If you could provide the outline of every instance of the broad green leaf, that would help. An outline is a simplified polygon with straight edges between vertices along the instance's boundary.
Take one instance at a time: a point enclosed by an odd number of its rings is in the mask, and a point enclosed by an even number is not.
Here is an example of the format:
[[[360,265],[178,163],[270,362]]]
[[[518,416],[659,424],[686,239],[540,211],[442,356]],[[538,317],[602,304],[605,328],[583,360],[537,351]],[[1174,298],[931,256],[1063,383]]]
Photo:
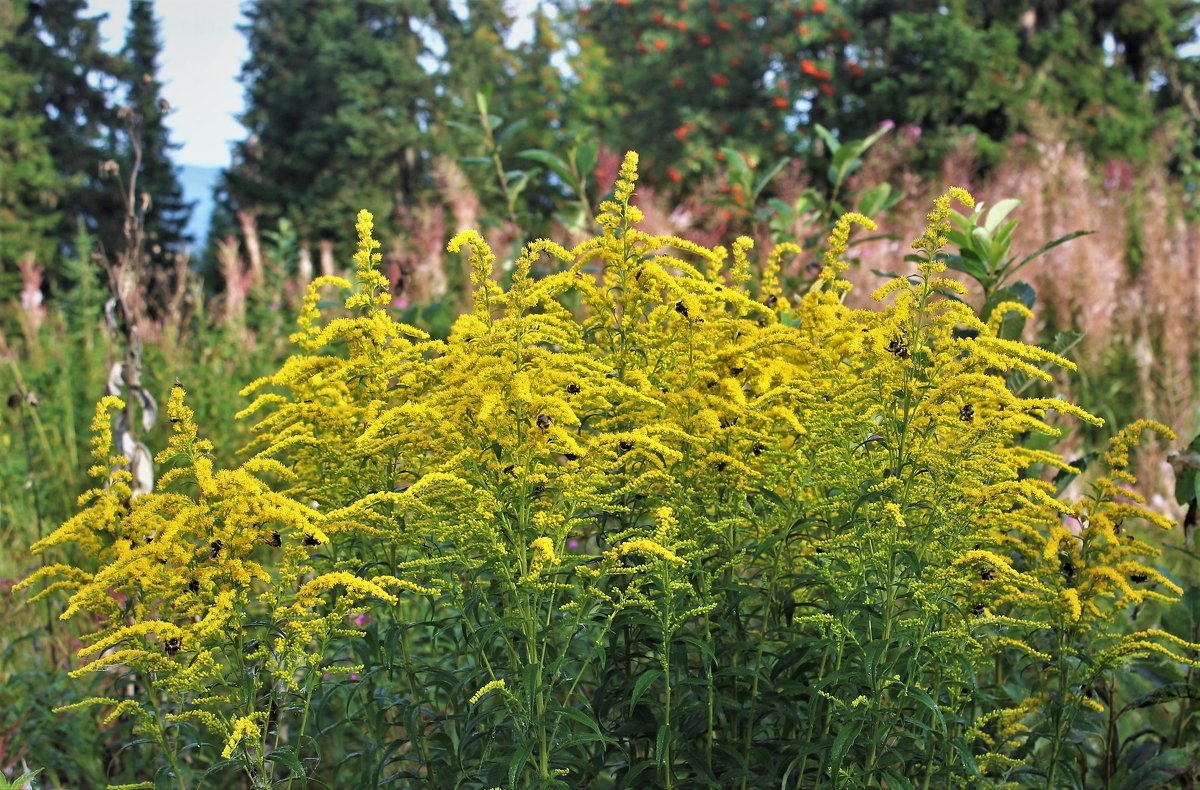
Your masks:
[[[550,152],[539,149],[528,149],[517,154],[517,156],[535,161],[548,167],[562,181],[564,185],[573,188],[575,179],[570,167],[565,161]]]
[[[597,141],[592,140],[581,143],[575,151],[574,158],[576,171],[581,179],[586,182],[588,178],[595,170],[599,146]]]
[[[820,124],[814,124],[813,129],[824,141],[830,151],[831,155],[835,155],[841,146],[829,130]]]
[[[858,211],[868,217],[874,217],[887,210],[900,196],[893,195],[891,185],[887,183],[881,183],[867,191],[861,196],[858,205]]]
[[[989,210],[984,226],[989,233],[994,233],[996,229],[1012,211],[1020,205],[1020,200],[1010,198],[999,201]]]

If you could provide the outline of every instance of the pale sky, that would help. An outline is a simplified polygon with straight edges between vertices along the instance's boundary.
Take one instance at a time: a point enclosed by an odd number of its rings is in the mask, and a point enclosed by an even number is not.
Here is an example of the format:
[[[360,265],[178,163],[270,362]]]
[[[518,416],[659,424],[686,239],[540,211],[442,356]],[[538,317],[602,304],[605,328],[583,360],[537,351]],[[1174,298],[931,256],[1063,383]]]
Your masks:
[[[228,164],[230,143],[245,136],[235,117],[243,107],[243,88],[236,80],[246,56],[245,38],[236,28],[242,21],[240,0],[157,0],[155,7],[163,46],[159,64],[164,96],[174,109],[168,119],[174,142],[183,144],[175,159],[180,164],[223,167]],[[88,9],[92,14],[107,13],[108,18],[101,28],[107,47],[116,50],[122,45],[128,20],[129,0],[89,0]],[[509,5],[518,19],[513,32],[516,39],[531,35],[530,13],[537,0],[510,0]]]

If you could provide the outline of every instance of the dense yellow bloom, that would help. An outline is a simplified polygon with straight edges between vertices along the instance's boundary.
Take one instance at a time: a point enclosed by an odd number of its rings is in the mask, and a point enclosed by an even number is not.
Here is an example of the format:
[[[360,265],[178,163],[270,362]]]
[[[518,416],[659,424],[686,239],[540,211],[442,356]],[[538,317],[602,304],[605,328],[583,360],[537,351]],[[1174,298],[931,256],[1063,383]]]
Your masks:
[[[266,719],[266,713],[256,713],[249,716],[238,717],[233,723],[231,730],[221,755],[223,759],[229,759],[244,741],[256,741],[262,738],[262,732],[260,722]]]
[[[84,672],[122,664],[151,675],[168,693],[210,700],[170,714],[204,724],[225,740],[224,756],[259,747],[269,718],[221,698],[235,649],[281,689],[299,690],[328,670],[326,647],[356,634],[346,619],[370,609],[401,620],[406,597],[427,596],[502,647],[479,663],[491,678],[468,701],[498,690],[526,725],[577,688],[541,662],[575,653],[577,634],[596,641],[629,609],[661,631],[659,661],[666,677],[675,634],[716,639],[719,596],[745,592],[767,662],[779,644],[806,640],[842,651],[831,661],[864,666],[863,641],[921,652],[900,677],[881,677],[870,695],[852,687],[814,694],[831,718],[864,707],[902,724],[914,690],[931,687],[927,666],[938,666],[938,681],[963,685],[1008,653],[1071,667],[1086,638],[1104,646],[1097,666],[1114,667],[1151,653],[1191,662],[1198,647],[1153,630],[1120,636],[1119,606],[1178,596],[1179,587],[1148,564],[1155,551],[1121,525],[1138,519],[1169,527],[1129,486],[1128,452],[1148,423],[1137,423],[1115,439],[1089,497],[1066,502],[1044,472],[1080,473],[1057,452],[1027,445],[1029,435],[1061,436],[1061,419],[1099,425],[1100,419],[1065,401],[1013,392],[1007,373],[1044,381],[1073,364],[1060,355],[999,336],[1003,315],[1027,308],[1004,303],[986,324],[962,300],[939,259],[953,200],[972,206],[971,195],[954,188],[938,199],[919,240],[917,274],[895,278],[877,290],[873,310],[847,306],[846,255],[853,226],[875,228],[867,217],[848,213],[833,226],[821,276],[805,295],[790,301],[779,283],[782,259],[801,250],[782,243],[759,261],[748,237],[714,248],[641,230],[636,205],[637,155],[629,153],[596,221],[602,233],[569,249],[543,239],[522,248],[506,290],[494,279],[496,258],[478,231],[463,231],[447,245],[452,254],[468,249],[474,305],[439,341],[390,317],[371,214],[358,214],[354,279],[321,278],[310,286],[293,338],[302,351],[243,391],[254,398],[240,416],[257,421],[244,464],[220,470],[177,388],[166,408],[173,427],[158,491],[133,501],[111,445],[112,398],[101,401],[94,425],[94,470],[101,483],[81,501],[82,511],[34,547],[38,552],[73,543],[89,561],[48,565],[21,584],[68,594],[66,617],[91,611],[101,624],[81,652]],[[956,711],[979,719],[969,737],[985,769],[1007,769],[1046,700],[1033,697],[991,710]],[[341,306],[324,316],[317,290],[340,290]]]

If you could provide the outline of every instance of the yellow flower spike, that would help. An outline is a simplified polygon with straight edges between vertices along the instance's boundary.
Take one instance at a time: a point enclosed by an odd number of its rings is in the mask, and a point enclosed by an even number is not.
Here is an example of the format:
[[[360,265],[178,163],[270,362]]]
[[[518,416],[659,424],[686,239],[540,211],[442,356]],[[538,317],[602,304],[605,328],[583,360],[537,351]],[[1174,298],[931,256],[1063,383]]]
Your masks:
[[[637,152],[629,151],[625,154],[619,170],[613,199],[620,204],[627,204],[631,198],[637,181],[639,158]]]
[[[528,572],[521,577],[520,583],[527,584],[536,582],[546,567],[556,565],[558,560],[555,554],[553,542],[547,537],[543,536],[535,539],[530,545],[531,554]]]
[[[733,262],[730,272],[730,281],[733,287],[745,293],[745,286],[749,282],[751,266],[748,253],[754,246],[754,240],[746,236],[740,236],[734,242],[732,249]]]
[[[372,214],[364,208],[358,213],[355,227],[358,237],[357,249],[354,258],[357,293],[348,298],[345,305],[347,309],[364,308],[374,310],[384,306],[389,302],[390,283],[377,267],[383,257],[377,251],[381,245],[373,236],[374,223]]]
[[[841,274],[850,266],[842,259],[848,250],[851,227],[854,223],[870,231],[877,229],[876,223],[866,216],[856,212],[850,212],[841,216],[836,222],[827,241],[828,247],[824,255],[824,267],[819,278],[828,290],[839,292],[848,290],[849,284],[841,279]]]
[[[799,245],[789,242],[783,242],[776,245],[769,256],[761,275],[760,298],[765,303],[775,296],[777,304],[782,294],[780,279],[783,256],[788,255],[803,255],[803,250]]]
[[[475,317],[490,325],[492,320],[492,303],[500,297],[502,292],[492,279],[496,258],[490,247],[480,234],[474,230],[465,230],[456,234],[447,245],[448,252],[456,254],[469,244],[471,248],[470,259],[471,269],[470,280],[473,287],[473,300],[475,308]]]
[[[973,197],[965,190],[959,187],[951,187],[948,191],[935,200],[935,207],[927,217],[927,225],[923,235],[912,243],[912,248],[925,253],[926,261],[919,265],[919,269],[928,277],[945,270],[945,265],[934,260],[936,255],[946,243],[945,234],[951,230],[950,217],[952,200],[956,200],[966,208],[973,208],[975,204]]]
[[[674,552],[666,548],[656,541],[646,538],[636,538],[621,542],[613,551],[618,558],[633,554],[655,557],[677,565],[682,565],[686,562]]]
[[[494,691],[507,692],[506,680],[501,679],[490,681],[482,686],[469,700],[469,704],[474,705],[478,703],[484,696]]]
[[[125,402],[116,396],[106,394],[97,404],[91,424],[92,440],[91,438],[92,457],[96,463],[88,470],[90,476],[100,479],[107,478],[112,466],[116,465],[118,457],[113,455],[111,413],[125,409]]]
[[[230,759],[236,750],[242,746],[243,741],[257,742],[262,738],[262,732],[260,722],[266,720],[267,712],[257,712],[247,716],[239,717],[234,721],[227,741],[221,754],[223,759]]]

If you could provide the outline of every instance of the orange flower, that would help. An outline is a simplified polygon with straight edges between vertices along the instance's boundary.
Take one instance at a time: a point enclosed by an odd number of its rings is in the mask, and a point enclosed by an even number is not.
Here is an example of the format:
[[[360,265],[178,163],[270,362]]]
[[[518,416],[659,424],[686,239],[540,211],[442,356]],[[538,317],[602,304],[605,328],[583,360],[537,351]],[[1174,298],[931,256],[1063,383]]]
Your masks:
[[[677,139],[681,141],[685,139],[692,129],[692,125],[689,123],[684,123],[675,130],[674,134]]]
[[[707,35],[700,35],[697,39],[697,43],[703,47],[707,47],[711,45],[712,41],[711,37]]]
[[[725,162],[726,158],[725,154],[721,151],[716,151],[715,158],[720,162]]]
[[[658,38],[654,40],[654,47],[660,52],[664,52],[667,47],[666,43],[662,38]]]
[[[788,108],[790,104],[787,98],[783,96],[776,96],[773,100],[775,107],[782,109]]]
[[[616,0],[617,5],[629,7],[631,4],[631,0]]]
[[[687,28],[686,21],[680,20],[675,23],[676,28],[681,32],[686,32]]]
[[[741,21],[745,23],[749,23],[753,18],[752,14],[744,10],[740,10],[742,11],[738,11],[737,15]]]
[[[718,73],[711,76],[711,80],[714,85],[718,87],[723,87],[729,84],[729,79],[722,74]]]
[[[847,69],[852,76],[857,78],[862,76],[864,72],[860,65],[855,62],[851,61],[847,63]]]
[[[672,80],[672,86],[676,89],[680,89],[684,87],[684,82],[683,78],[679,76],[675,76]]]
[[[812,11],[815,13],[820,14],[824,13],[826,10],[826,3],[822,0],[815,0],[812,7]]]
[[[785,80],[779,80],[777,84],[777,88],[782,91],[788,90],[790,86],[789,82]]]
[[[835,92],[833,86],[826,82],[819,86],[822,93],[832,96]]]
[[[797,32],[801,37],[806,37],[811,33],[811,28],[807,25],[798,25]]]
[[[652,17],[652,21],[657,25],[662,25],[664,22],[664,17],[660,11],[655,11]]]
[[[745,195],[741,185],[732,185],[732,199],[739,204],[745,201]]]
[[[814,63],[808,59],[801,59],[800,66],[801,70],[805,75],[814,76],[818,71]]]
[[[829,72],[823,69],[818,69],[811,75],[816,79],[820,81],[825,81],[829,80],[831,76]]]
[[[678,183],[682,181],[682,174],[678,170],[673,167],[669,167],[667,173],[668,179],[674,183]]]

